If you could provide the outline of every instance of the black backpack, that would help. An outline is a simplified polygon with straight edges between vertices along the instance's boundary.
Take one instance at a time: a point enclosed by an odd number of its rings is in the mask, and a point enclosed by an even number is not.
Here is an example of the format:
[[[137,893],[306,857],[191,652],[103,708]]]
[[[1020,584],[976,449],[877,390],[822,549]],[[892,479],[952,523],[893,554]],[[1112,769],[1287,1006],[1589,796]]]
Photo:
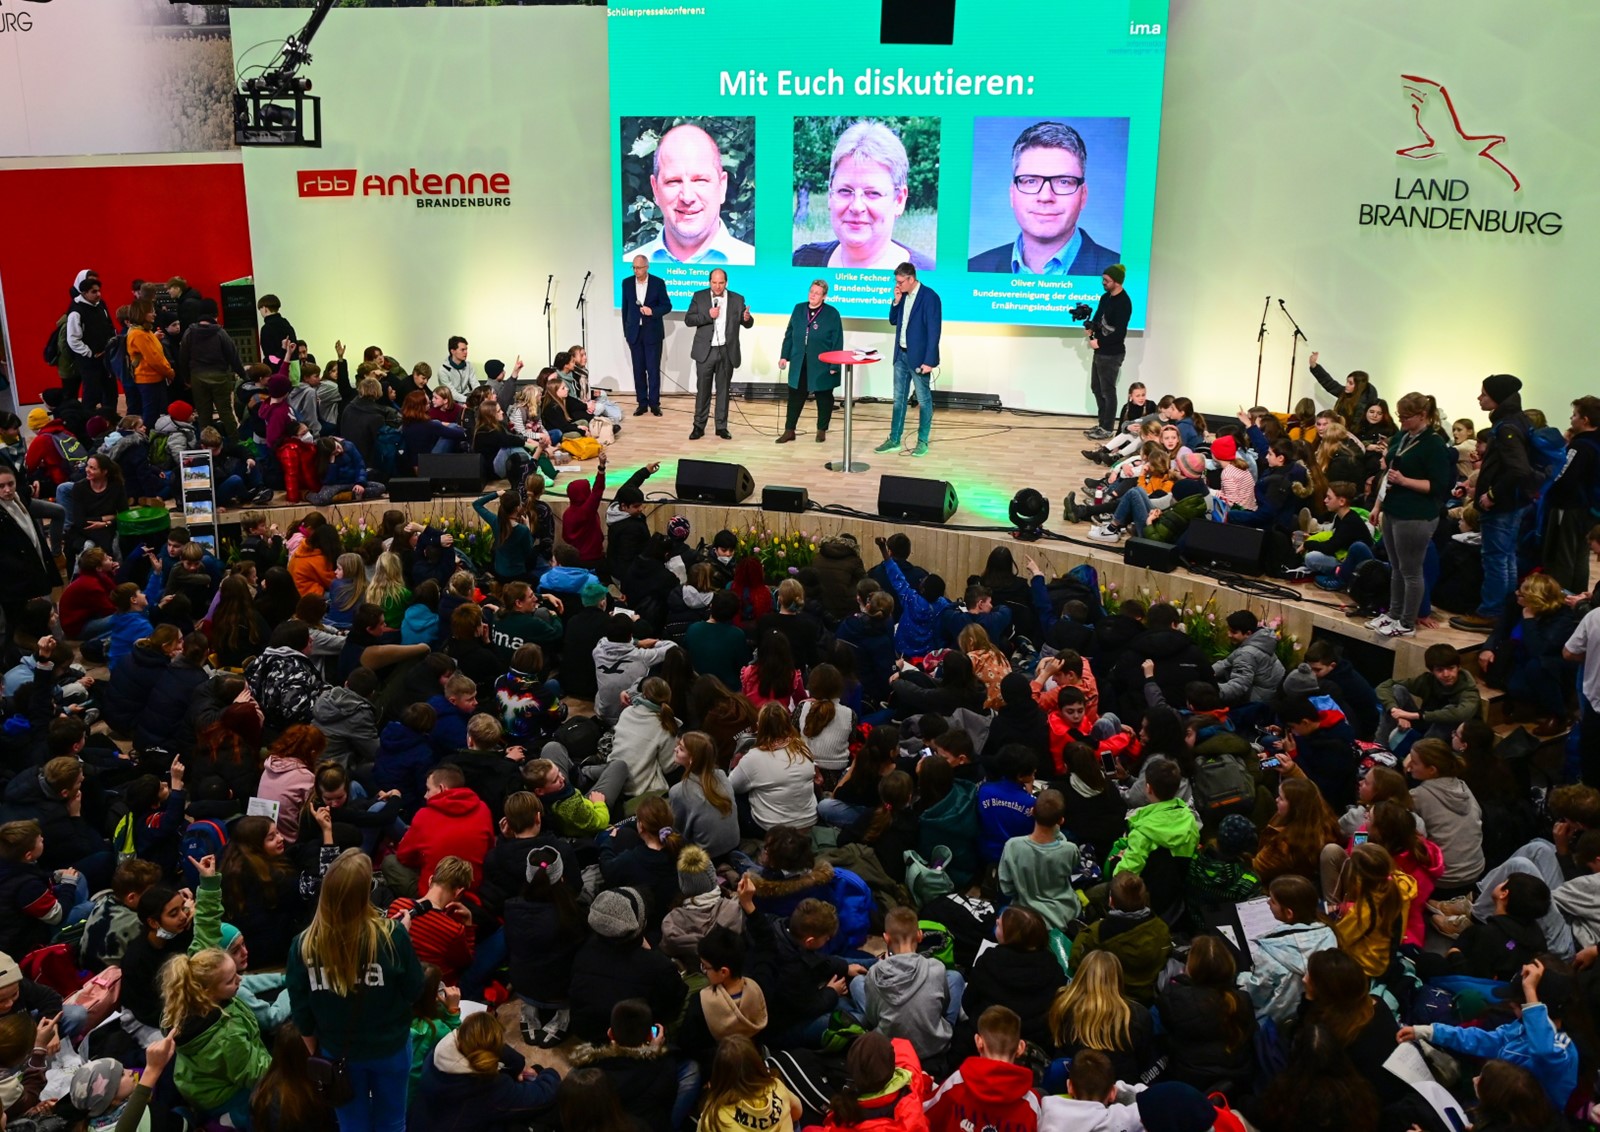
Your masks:
[[[562,745],[567,752],[573,766],[581,766],[595,760],[600,750],[602,730],[598,722],[590,717],[574,717],[563,722],[553,734],[552,740]]]
[[[1348,588],[1352,600],[1359,610],[1375,612],[1387,611],[1389,601],[1391,576],[1389,563],[1374,559],[1370,559],[1360,563],[1351,575]]]
[[[1254,780],[1240,761],[1231,755],[1196,755],[1194,773],[1191,784],[1195,806],[1203,823],[1209,827],[1218,824],[1223,817],[1236,813],[1248,816],[1254,808],[1256,787]]]

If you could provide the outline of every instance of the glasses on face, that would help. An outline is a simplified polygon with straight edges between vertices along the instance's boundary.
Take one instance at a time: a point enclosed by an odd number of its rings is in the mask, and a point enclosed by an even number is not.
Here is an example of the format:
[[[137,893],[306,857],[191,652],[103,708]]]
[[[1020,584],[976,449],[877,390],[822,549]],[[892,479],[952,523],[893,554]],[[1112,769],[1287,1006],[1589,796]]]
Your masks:
[[[1013,186],[1020,192],[1027,195],[1038,195],[1047,181],[1050,185],[1053,193],[1058,196],[1070,196],[1075,194],[1085,181],[1082,177],[1066,175],[1049,177],[1027,174],[1020,174],[1013,177]]]
[[[875,206],[891,195],[877,188],[858,189],[847,186],[839,186],[830,189],[830,196],[836,201],[842,204],[853,204],[859,199],[868,206]]]

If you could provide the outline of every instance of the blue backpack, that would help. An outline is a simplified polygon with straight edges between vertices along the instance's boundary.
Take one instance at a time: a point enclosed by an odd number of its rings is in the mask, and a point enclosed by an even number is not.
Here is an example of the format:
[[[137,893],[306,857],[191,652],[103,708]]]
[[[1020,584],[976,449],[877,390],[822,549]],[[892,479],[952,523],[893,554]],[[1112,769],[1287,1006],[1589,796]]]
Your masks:
[[[1098,572],[1094,566],[1086,562],[1072,568],[1066,576],[1086,590],[1084,600],[1089,609],[1091,625],[1104,617],[1106,612],[1102,600]]]
[[[198,888],[200,877],[190,858],[197,861],[208,855],[216,856],[219,864],[228,843],[226,827],[220,822],[212,820],[197,820],[190,823],[186,829],[179,848],[179,863],[187,885],[193,890]]]
[[[872,891],[864,879],[852,871],[844,868],[835,868],[832,884],[832,896],[839,920],[839,928],[828,950],[834,953],[841,949],[857,949],[863,945],[871,931],[871,921],[875,906]]]
[[[376,440],[376,460],[382,479],[386,481],[395,476],[402,445],[402,433],[397,429],[386,425],[379,428]]]

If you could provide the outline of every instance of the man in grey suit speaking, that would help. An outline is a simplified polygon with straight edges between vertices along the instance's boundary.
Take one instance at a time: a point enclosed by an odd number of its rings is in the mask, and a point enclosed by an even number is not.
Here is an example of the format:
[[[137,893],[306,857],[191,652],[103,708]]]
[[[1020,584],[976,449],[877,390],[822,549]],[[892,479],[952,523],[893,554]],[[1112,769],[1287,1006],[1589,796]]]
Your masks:
[[[698,440],[704,436],[713,385],[716,393],[716,433],[723,440],[733,439],[727,425],[732,372],[741,365],[739,329],[752,327],[754,321],[742,296],[727,289],[727,273],[718,267],[709,274],[709,288],[695,293],[685,315],[685,325],[696,328],[690,356],[696,364],[697,382],[694,421],[689,440]]]

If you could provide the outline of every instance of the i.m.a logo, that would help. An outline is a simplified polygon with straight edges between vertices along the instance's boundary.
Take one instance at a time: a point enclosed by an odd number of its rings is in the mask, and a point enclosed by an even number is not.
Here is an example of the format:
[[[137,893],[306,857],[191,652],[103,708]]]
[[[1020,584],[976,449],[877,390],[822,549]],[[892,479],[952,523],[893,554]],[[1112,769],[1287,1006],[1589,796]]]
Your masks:
[[[505,172],[473,172],[423,173],[412,167],[405,173],[361,175],[357,169],[301,170],[296,173],[298,196],[305,198],[354,197],[359,187],[361,197],[414,197],[418,208],[441,207],[505,207],[511,203],[511,177]]]

